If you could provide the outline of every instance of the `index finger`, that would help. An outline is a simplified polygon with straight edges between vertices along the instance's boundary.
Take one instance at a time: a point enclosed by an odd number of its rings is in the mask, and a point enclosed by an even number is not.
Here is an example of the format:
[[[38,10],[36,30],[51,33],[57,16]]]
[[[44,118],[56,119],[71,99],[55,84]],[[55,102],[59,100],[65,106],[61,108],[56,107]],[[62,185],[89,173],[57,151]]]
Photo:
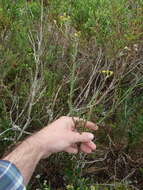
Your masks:
[[[94,123],[90,121],[85,120],[78,117],[69,117],[71,118],[74,125],[74,127],[79,127],[83,126],[90,129],[95,130],[99,129],[98,128],[98,126]]]

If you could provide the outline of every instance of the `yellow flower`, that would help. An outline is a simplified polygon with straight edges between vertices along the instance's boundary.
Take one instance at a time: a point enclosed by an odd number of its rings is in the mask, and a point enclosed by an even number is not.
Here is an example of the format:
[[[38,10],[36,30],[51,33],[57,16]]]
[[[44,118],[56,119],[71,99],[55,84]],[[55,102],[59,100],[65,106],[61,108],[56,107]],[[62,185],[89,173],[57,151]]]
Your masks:
[[[69,21],[70,20],[70,16],[68,14],[67,16],[65,12],[63,15],[59,16],[60,20],[63,22]]]
[[[54,24],[57,24],[57,21],[55,19],[53,20]]]
[[[66,186],[67,190],[73,190],[74,188],[74,186],[72,185],[68,185]]]
[[[115,73],[113,71],[109,70],[104,70],[100,71],[104,74],[106,74],[108,77],[113,75]]]
[[[74,36],[78,38],[79,37],[81,36],[81,31],[77,31],[79,32],[75,32],[74,35]]]
[[[90,190],[96,190],[95,186],[91,185],[90,188]]]

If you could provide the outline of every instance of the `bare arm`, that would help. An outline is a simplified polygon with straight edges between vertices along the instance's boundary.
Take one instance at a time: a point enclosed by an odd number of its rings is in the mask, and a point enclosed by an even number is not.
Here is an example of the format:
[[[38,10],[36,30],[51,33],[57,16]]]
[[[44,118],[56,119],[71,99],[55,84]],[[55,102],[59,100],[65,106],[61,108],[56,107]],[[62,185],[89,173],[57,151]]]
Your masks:
[[[7,156],[3,159],[6,160],[7,160],[15,164],[17,167],[21,172],[24,178],[24,184],[26,185],[29,181],[34,171],[36,166],[42,157],[42,152],[38,146],[36,144],[33,137],[31,137],[21,143],[18,147]]]
[[[12,152],[7,156],[3,159],[14,163],[21,172],[24,178],[25,183],[26,185],[29,181],[34,171],[36,166],[40,160],[41,159],[49,157],[52,154],[58,152],[64,151],[70,153],[78,153],[78,148],[76,143],[81,142],[80,149],[82,151],[86,153],[90,153],[97,148],[96,147],[96,146],[92,141],[94,137],[92,133],[89,133],[85,132],[81,134],[76,131],[75,128],[75,124],[72,117],[62,117],[52,123],[35,134],[27,139]],[[86,127],[96,130],[97,126],[91,122],[86,122]],[[78,121],[82,121],[78,118],[74,118],[74,120]]]

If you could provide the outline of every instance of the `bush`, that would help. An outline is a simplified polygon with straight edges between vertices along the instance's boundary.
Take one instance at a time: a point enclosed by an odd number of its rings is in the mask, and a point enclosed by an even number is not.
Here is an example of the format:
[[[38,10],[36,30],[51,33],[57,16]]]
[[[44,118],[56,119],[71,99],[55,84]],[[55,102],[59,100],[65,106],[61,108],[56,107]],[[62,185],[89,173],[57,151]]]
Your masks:
[[[107,146],[107,142],[114,140],[116,144],[122,139],[126,149],[130,150],[140,142],[142,137],[142,109],[139,104],[142,100],[142,72],[142,41],[140,41],[143,32],[142,23],[143,16],[142,12],[143,2],[138,0],[135,2],[123,0],[114,1],[100,0],[80,0],[72,1],[66,0],[36,1],[17,1],[5,0],[0,3],[0,68],[1,72],[0,81],[0,115],[1,113],[0,124],[1,140],[5,148],[21,139],[62,115],[76,115],[96,122],[103,127],[107,125],[110,128],[100,134],[102,139],[101,146]],[[73,180],[73,187],[68,185],[68,188],[79,189],[91,189],[92,179],[89,180],[81,174],[76,174],[76,187],[71,175],[67,184]],[[126,189],[128,186],[120,184],[116,184],[117,189]],[[92,189],[100,189],[104,186],[96,185]],[[63,161],[69,160],[63,156]],[[75,167],[77,162],[73,162]],[[109,189],[106,185],[104,189]],[[69,170],[70,166],[66,166]],[[48,186],[43,188],[49,188]]]

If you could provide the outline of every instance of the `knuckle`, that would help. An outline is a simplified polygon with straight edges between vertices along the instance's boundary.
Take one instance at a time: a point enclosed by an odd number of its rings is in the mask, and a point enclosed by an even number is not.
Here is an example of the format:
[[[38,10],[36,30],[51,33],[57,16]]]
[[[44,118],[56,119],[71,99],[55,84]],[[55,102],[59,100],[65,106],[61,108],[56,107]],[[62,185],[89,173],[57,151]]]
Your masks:
[[[61,116],[60,119],[64,120],[68,118],[67,116]]]

